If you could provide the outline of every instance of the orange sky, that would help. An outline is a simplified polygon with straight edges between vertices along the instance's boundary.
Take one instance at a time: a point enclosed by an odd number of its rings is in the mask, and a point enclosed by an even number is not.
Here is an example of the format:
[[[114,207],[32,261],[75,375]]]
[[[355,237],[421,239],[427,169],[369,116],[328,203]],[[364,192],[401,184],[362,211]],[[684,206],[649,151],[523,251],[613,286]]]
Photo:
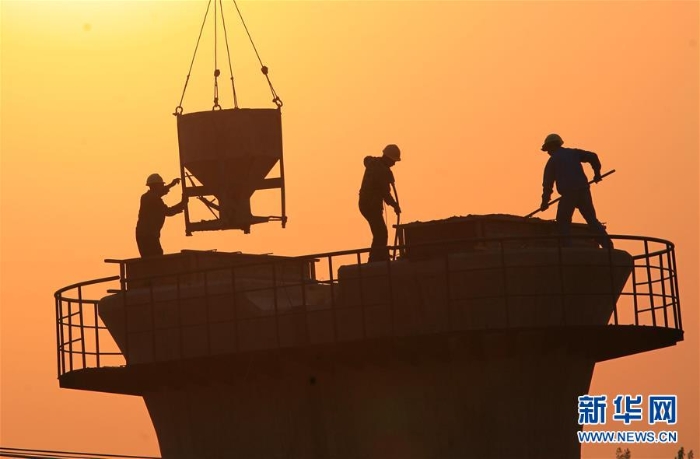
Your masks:
[[[616,168],[616,174],[593,189],[598,214],[612,233],[661,237],[676,242],[686,340],[675,347],[596,365],[591,394],[679,394],[679,444],[700,453],[698,266],[699,95],[699,2],[601,1],[558,2],[396,1],[239,1],[239,5],[282,101],[289,222],[285,231],[277,224],[258,226],[248,235],[233,231],[197,234],[186,239],[182,216],[167,220],[161,241],[167,253],[186,248],[292,255],[369,246],[370,233],[356,207],[363,157],[395,142],[402,148],[404,160],[394,168],[405,222],[479,213],[526,214],[539,206],[542,169],[547,158],[538,148],[546,133],[559,132],[568,145],[598,152],[605,170]],[[67,284],[117,273],[102,259],[137,257],[133,232],[144,180],[153,171],[170,179],[179,173],[175,119],[171,114],[179,100],[207,1],[1,1],[0,257],[1,342],[0,445],[157,456],[157,440],[140,398],[59,389],[56,377],[53,292]],[[272,107],[269,91],[229,0],[224,2],[241,107]],[[183,106],[186,112],[208,110],[212,106],[213,36],[207,28]],[[671,457],[680,445],[627,445],[635,458]],[[232,107],[224,52],[220,53],[222,106]],[[583,447],[584,458],[613,458],[616,445]],[[178,199],[176,192],[165,200],[173,205]],[[542,218],[555,218],[552,208]]]

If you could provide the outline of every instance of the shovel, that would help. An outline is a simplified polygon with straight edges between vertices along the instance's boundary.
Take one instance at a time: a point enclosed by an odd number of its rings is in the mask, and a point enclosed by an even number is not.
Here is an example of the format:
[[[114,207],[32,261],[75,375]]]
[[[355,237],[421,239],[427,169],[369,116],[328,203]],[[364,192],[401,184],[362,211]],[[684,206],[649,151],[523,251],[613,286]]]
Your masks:
[[[616,171],[613,169],[600,176],[601,180],[606,177],[614,173]],[[526,215],[524,218],[529,218],[541,211],[542,210],[538,208],[538,209]],[[562,198],[558,197],[547,204],[550,206],[557,202]],[[592,180],[588,182],[589,185],[597,182],[594,181],[596,180]]]

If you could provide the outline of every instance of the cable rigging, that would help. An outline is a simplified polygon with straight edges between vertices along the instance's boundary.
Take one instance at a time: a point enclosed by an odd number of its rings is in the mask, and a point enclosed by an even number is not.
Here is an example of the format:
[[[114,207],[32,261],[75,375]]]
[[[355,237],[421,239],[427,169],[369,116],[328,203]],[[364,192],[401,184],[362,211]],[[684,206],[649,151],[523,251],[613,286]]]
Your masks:
[[[225,44],[234,104],[234,108],[239,108],[237,92],[235,85],[235,79],[233,74],[231,54],[227,29],[224,15],[223,0],[218,0],[218,8],[217,5],[217,0],[208,0],[207,6],[195,47],[179,103],[176,107],[174,115],[179,115],[183,113],[183,102],[199,47],[202,36],[211,7],[212,1],[214,4],[213,14],[214,32],[214,102],[213,109],[222,109],[219,103],[218,78],[221,73],[218,67],[218,17],[220,12],[222,28],[224,32],[224,40]],[[234,6],[260,65],[261,73],[264,75],[272,96],[272,102],[279,108],[283,107],[283,102],[277,93],[271,80],[269,74],[269,67],[264,64],[236,0],[232,0]]]
[[[286,212],[281,120],[281,108],[283,104],[273,85],[269,75],[269,68],[264,64],[237,2],[233,0],[233,4],[257,59],[270,91],[275,108],[240,108],[233,68],[228,28],[225,20],[223,0],[208,0],[179,102],[174,111],[177,121],[183,199],[195,197],[208,209],[213,219],[193,221],[188,200],[184,210],[186,235],[191,235],[193,231],[203,231],[237,229],[249,233],[252,224],[280,221],[284,229],[287,219]],[[183,104],[207,22],[213,17],[213,104],[211,110],[185,114]],[[253,215],[250,200],[255,191],[280,189],[280,214],[267,216]],[[221,74],[218,60],[220,35],[219,20],[225,46],[233,98],[233,109],[222,108],[219,81]],[[280,177],[267,177],[277,164]]]

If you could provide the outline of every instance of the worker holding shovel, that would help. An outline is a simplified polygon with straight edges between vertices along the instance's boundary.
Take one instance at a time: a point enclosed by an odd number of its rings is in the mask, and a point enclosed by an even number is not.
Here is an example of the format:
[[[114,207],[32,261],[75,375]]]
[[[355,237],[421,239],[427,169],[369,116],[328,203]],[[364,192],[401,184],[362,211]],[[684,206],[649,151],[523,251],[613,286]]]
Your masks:
[[[564,148],[562,138],[557,134],[550,134],[546,138],[540,150],[547,152],[550,156],[544,170],[543,191],[540,210],[544,212],[549,206],[549,202],[555,182],[561,196],[557,211],[556,219],[559,232],[563,239],[562,244],[569,247],[572,243],[569,237],[572,215],[577,208],[589,226],[597,235],[597,240],[601,247],[611,249],[613,245],[603,225],[598,221],[592,199],[589,182],[583,169],[582,163],[589,163],[593,169],[594,173],[593,183],[602,180],[601,171],[601,164],[598,157],[595,153],[575,148]]]

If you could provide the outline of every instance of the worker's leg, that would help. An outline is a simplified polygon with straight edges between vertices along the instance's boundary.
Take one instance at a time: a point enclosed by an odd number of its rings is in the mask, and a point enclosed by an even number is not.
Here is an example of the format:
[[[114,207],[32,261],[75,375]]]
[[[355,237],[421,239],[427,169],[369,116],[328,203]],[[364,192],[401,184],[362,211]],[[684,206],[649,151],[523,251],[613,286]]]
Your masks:
[[[160,243],[160,241],[159,236],[153,239],[152,243],[153,251],[155,255],[162,255],[165,253],[164,252]]]
[[[570,229],[573,213],[575,209],[575,198],[571,194],[561,195],[561,198],[558,204],[556,218],[559,233],[562,237],[561,242],[562,246],[571,246]]]
[[[609,237],[605,228],[597,218],[595,209],[593,203],[591,194],[589,189],[581,191],[578,203],[578,208],[581,214],[591,229],[592,229],[599,235],[596,239],[602,248],[613,248],[613,244]]]
[[[381,261],[385,261],[389,259],[389,253],[387,245],[388,241],[388,231],[383,216],[383,210],[381,204],[378,206],[374,203],[367,203],[360,201],[360,211],[369,224],[373,237],[369,258],[369,262]]]
[[[145,252],[147,251],[147,247],[146,238],[137,231],[136,234],[136,240],[140,256],[143,257]]]
[[[137,231],[136,236],[137,244],[141,257],[154,256],[159,255],[163,255],[163,250],[160,243],[158,235],[150,234],[139,234]]]

